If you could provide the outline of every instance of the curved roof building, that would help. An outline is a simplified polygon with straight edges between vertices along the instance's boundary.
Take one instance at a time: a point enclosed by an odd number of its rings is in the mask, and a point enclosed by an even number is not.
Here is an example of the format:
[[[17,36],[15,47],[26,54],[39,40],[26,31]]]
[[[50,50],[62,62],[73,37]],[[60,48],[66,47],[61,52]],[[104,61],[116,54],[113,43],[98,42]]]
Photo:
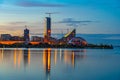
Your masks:
[[[80,46],[84,45],[82,46],[87,45],[87,41],[81,37],[76,37],[76,29],[73,29],[73,30],[67,33],[64,37],[60,39],[60,43],[64,44],[65,43],[71,44],[74,45],[82,45]]]
[[[76,30],[74,28],[73,30],[69,32],[65,35],[63,35],[65,36],[60,39],[62,41],[69,42],[69,40],[70,40],[76,36]]]

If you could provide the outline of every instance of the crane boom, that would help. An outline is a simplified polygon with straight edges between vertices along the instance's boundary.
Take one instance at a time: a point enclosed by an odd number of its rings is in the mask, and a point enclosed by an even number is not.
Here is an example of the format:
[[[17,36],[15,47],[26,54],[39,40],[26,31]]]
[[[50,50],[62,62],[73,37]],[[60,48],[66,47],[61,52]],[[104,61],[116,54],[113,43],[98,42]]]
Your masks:
[[[58,14],[58,12],[48,12],[44,14],[48,14],[50,18],[51,16],[51,14]]]

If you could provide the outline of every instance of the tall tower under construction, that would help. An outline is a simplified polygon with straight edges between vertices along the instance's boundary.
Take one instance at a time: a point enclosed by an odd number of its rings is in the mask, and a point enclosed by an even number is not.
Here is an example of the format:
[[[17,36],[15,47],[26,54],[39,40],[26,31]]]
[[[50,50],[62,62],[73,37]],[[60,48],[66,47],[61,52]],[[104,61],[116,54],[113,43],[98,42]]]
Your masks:
[[[50,41],[51,33],[51,18],[50,17],[46,17],[45,20],[44,35],[44,42],[47,43]]]

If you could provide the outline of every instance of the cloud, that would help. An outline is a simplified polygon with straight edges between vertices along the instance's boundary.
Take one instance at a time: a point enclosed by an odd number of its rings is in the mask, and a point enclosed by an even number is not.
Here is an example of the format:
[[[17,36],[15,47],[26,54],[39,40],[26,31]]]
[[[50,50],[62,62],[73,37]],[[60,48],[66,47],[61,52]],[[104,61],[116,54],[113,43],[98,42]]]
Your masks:
[[[15,5],[23,7],[62,7],[66,5],[54,3],[48,3],[46,2],[42,3],[44,2],[34,1],[27,1],[29,0],[23,1],[22,0],[17,2],[16,1]]]
[[[28,22],[23,21],[20,21],[16,22],[11,22],[8,24],[13,25],[24,25],[28,23]]]
[[[83,21],[81,21],[77,20],[77,21],[72,18],[67,18],[65,19],[61,20],[63,21],[59,21],[59,23],[86,23],[93,22],[89,20]]]
[[[87,20],[82,21],[78,20],[74,20],[73,18],[65,18],[67,19],[62,19],[64,20],[60,21],[56,23],[62,23],[67,25],[68,26],[79,27],[77,26],[84,25],[88,25],[86,24],[91,23],[95,21]]]

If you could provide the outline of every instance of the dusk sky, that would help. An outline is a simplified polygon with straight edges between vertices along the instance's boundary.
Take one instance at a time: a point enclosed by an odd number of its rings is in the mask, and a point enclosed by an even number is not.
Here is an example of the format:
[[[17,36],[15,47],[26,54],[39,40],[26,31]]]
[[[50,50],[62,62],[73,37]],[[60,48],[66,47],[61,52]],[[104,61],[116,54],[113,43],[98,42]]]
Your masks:
[[[31,31],[31,33],[43,33],[44,24],[44,18],[48,16],[48,15],[44,13],[48,12],[57,12],[57,14],[53,14],[52,17],[52,22],[53,22],[52,26],[53,32],[61,32],[53,29],[58,29],[77,28],[77,33],[94,34],[120,34],[120,0],[0,0],[0,34],[3,33],[9,33],[15,35],[22,35],[24,27],[26,24]]]

